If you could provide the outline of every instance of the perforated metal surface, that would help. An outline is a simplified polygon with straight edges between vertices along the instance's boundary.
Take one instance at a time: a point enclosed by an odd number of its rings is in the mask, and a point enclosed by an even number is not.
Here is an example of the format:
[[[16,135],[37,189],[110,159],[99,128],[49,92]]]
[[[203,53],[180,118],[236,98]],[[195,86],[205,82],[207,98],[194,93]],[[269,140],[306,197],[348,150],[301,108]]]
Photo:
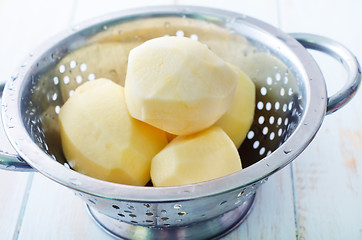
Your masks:
[[[107,28],[88,45],[61,55],[51,54],[51,58],[56,60],[46,71],[38,73],[34,78],[36,84],[32,85],[24,103],[24,120],[29,133],[37,144],[52,157],[69,168],[61,152],[57,118],[61,106],[71,95],[76,87],[87,81],[91,81],[97,78],[106,77],[122,85],[124,81],[128,54],[131,49],[147,39],[167,35],[187,36],[202,42],[215,52],[219,52],[228,61],[232,61],[251,76],[252,80],[256,83],[257,95],[255,120],[246,140],[240,149],[240,153],[244,168],[270,154],[284,142],[297,126],[303,111],[303,98],[292,74],[284,64],[269,52],[262,49],[238,35],[230,35],[229,31],[213,25],[207,26],[214,31],[204,31],[207,23],[186,19],[160,18],[149,20],[149,28],[137,30],[137,23],[127,23],[130,33],[123,31],[119,34],[112,35],[115,31],[119,32],[123,28],[122,24],[111,28]],[[245,199],[254,193],[257,184],[251,187],[243,188],[234,192],[221,195],[208,199],[209,205],[205,206],[204,201],[199,199],[190,203],[178,204],[174,202],[165,204],[141,203],[116,202],[95,198],[86,194],[78,193],[84,200],[114,218],[136,224],[151,226],[170,226],[201,221],[206,218],[212,218],[230,210],[243,203]],[[131,36],[138,41],[128,43],[127,36]],[[242,63],[247,62],[248,67]],[[227,46],[229,51],[224,51]],[[237,49],[229,46],[237,46]]]
[[[38,86],[33,86],[33,91],[29,98],[33,99],[29,101],[24,114],[30,118],[26,121],[31,134],[38,144],[60,162],[65,162],[62,155],[57,150],[49,151],[49,141],[55,141],[59,142],[57,116],[61,106],[72,94],[77,87],[86,81],[91,81],[97,78],[108,78],[122,85],[124,84],[128,54],[131,49],[147,39],[167,35],[186,36],[202,42],[225,59],[238,66],[249,75],[256,84],[257,97],[255,121],[240,152],[244,160],[244,167],[268,155],[287,139],[297,125],[302,114],[304,101],[293,75],[283,63],[269,52],[249,42],[242,36],[232,35],[223,29],[215,26],[210,26],[214,31],[205,33],[205,23],[200,24],[195,21],[190,28],[190,19],[183,22],[178,19],[161,18],[149,20],[150,29],[135,30],[136,22],[130,33],[119,30],[123,28],[122,24],[108,29],[97,36],[95,42],[70,52],[62,56],[51,55],[51,57],[59,60],[52,68],[40,74],[33,77],[38,80]],[[39,110],[33,107],[39,103],[34,104],[34,99],[38,97],[44,108]],[[128,35],[132,36],[138,41],[128,42]],[[38,122],[39,129],[34,130],[33,122]],[[113,35],[115,31],[122,34]],[[130,28],[131,23],[125,25]],[[135,31],[139,35],[132,35]],[[43,142],[44,138],[49,139]],[[60,148],[57,143],[56,148]],[[252,162],[247,160],[252,158]]]
[[[269,26],[247,17],[220,11],[196,8],[191,11],[166,8],[164,12],[157,9],[139,10],[108,17],[104,19],[78,26],[60,36],[60,40],[44,46],[36,56],[31,55],[28,60],[34,63],[27,71],[20,71],[7,85],[8,95],[3,104],[8,134],[13,136],[12,143],[23,159],[46,176],[74,190],[87,204],[100,213],[120,221],[134,225],[146,226],[148,230],[161,227],[170,228],[202,222],[217,218],[221,221],[224,214],[241,206],[271,174],[287,164],[301,152],[311,140],[321,124],[326,108],[326,93],[323,80],[317,67],[312,64],[307,72],[298,55],[308,61],[314,63],[303,47],[290,37]],[[244,170],[226,177],[203,183],[186,186],[162,188],[128,186],[104,182],[84,176],[71,170],[64,157],[61,149],[57,116],[62,105],[80,84],[103,76],[123,85],[124,81],[128,54],[131,49],[146,40],[165,35],[186,36],[203,43],[225,60],[239,67],[249,75],[256,84],[256,109],[254,122],[251,129],[239,150]],[[19,111],[13,115],[7,108],[19,101]],[[17,90],[17,94],[11,95],[11,91]]]

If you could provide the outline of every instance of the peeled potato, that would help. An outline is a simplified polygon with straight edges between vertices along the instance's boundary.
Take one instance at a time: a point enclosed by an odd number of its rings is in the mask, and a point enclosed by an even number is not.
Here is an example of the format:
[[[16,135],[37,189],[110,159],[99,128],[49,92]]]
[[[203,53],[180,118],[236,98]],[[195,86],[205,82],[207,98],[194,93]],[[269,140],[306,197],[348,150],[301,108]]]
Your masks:
[[[152,159],[167,143],[165,132],[132,118],[129,114],[126,105],[124,97],[124,88],[106,79],[99,79],[85,83],[76,89],[74,93],[62,107],[59,114],[60,132],[61,140],[64,154],[68,162],[72,168],[86,175],[103,180],[124,184],[143,186],[150,180],[150,168]]]
[[[158,187],[165,186],[173,186],[189,184],[201,182],[221,177],[235,172],[242,169],[240,157],[234,144],[225,132],[220,127],[214,126],[196,134],[185,136],[178,136],[174,139],[153,158],[151,168],[151,177],[153,185]]]
[[[186,135],[200,131],[214,124],[230,107],[233,101],[238,81],[238,75],[235,70],[201,43],[185,37],[161,37],[150,40],[131,50],[129,57],[125,85],[125,93],[127,105],[130,113],[133,117],[175,135]]]
[[[238,84],[233,102],[231,106],[227,112],[215,123],[216,126],[220,126],[228,135],[234,143],[237,148],[239,148],[246,136],[253,122],[255,107],[255,86],[251,79],[242,71],[238,67],[232,66],[238,73]]]

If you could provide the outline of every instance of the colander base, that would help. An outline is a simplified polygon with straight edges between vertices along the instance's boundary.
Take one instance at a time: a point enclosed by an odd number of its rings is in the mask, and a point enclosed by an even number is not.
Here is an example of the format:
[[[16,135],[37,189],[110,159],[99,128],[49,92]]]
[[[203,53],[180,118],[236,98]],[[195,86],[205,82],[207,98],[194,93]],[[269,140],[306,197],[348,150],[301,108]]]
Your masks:
[[[217,239],[229,233],[239,226],[244,221],[251,211],[255,200],[255,192],[251,197],[246,200],[243,204],[236,208],[219,216],[202,222],[198,222],[190,225],[170,227],[150,227],[123,222],[100,213],[95,209],[86,204],[86,208],[91,217],[96,223],[99,226],[106,232],[117,239]]]

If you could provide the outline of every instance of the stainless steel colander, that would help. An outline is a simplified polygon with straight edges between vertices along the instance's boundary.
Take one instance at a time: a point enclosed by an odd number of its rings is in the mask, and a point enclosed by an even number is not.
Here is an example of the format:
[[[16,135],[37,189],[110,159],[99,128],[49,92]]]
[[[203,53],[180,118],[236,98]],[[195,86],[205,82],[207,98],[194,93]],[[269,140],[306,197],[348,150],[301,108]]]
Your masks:
[[[289,35],[269,25],[252,18],[236,13],[208,8],[184,6],[162,6],[118,12],[75,26],[52,39],[28,56],[3,87],[2,98],[2,117],[7,139],[1,127],[0,150],[1,167],[6,169],[24,171],[36,170],[53,180],[71,189],[84,200],[91,215],[99,225],[114,236],[131,239],[200,239],[221,237],[242,222],[250,210],[258,187],[272,174],[288,164],[304,150],[316,134],[325,116],[343,106],[355,94],[361,79],[358,61],[346,48],[331,40],[318,36],[306,34]],[[59,135],[57,115],[61,106],[80,84],[101,77],[108,78],[123,85],[129,50],[146,40],[165,35],[185,36],[204,43],[219,56],[244,70],[256,84],[256,107],[254,123],[239,151],[244,169],[238,172],[222,178],[196,184],[173,187],[136,187],[106,182],[83,175],[70,169],[62,153]],[[333,96],[328,97],[323,77],[315,61],[307,52],[306,48],[322,51],[337,59],[345,67],[349,77],[343,88]]]

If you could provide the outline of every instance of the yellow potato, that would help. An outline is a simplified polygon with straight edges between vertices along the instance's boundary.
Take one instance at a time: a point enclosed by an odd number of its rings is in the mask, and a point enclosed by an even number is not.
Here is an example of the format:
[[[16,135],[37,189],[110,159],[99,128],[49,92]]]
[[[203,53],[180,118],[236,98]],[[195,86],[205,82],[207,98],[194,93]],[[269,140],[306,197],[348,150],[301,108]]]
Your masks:
[[[74,93],[62,107],[59,114],[60,130],[63,151],[70,166],[77,171],[92,177],[104,180],[124,184],[144,186],[150,179],[150,168],[152,159],[167,143],[165,132],[132,118],[129,114],[125,103],[124,94],[124,88],[106,79],[98,79],[86,83],[77,88]]]
[[[173,134],[178,135],[185,135],[195,133],[213,125],[231,106],[238,83],[238,74],[232,67],[207,48],[204,44],[186,37],[161,37],[150,40],[131,50],[129,57],[125,85],[126,102],[130,113],[133,117]]]
[[[234,99],[232,104],[228,111],[215,123],[216,126],[220,126],[228,135],[234,143],[237,148],[239,148],[246,136],[253,122],[254,115],[255,109],[255,86],[251,79],[243,72],[239,68],[232,66],[238,73],[238,85]]]
[[[185,136],[178,136],[174,139],[152,159],[151,170],[151,178],[154,186],[160,187],[163,186],[173,186],[189,184],[201,182],[221,177],[235,172],[242,169],[240,157],[234,144],[225,132],[219,127],[213,126],[196,134]]]

